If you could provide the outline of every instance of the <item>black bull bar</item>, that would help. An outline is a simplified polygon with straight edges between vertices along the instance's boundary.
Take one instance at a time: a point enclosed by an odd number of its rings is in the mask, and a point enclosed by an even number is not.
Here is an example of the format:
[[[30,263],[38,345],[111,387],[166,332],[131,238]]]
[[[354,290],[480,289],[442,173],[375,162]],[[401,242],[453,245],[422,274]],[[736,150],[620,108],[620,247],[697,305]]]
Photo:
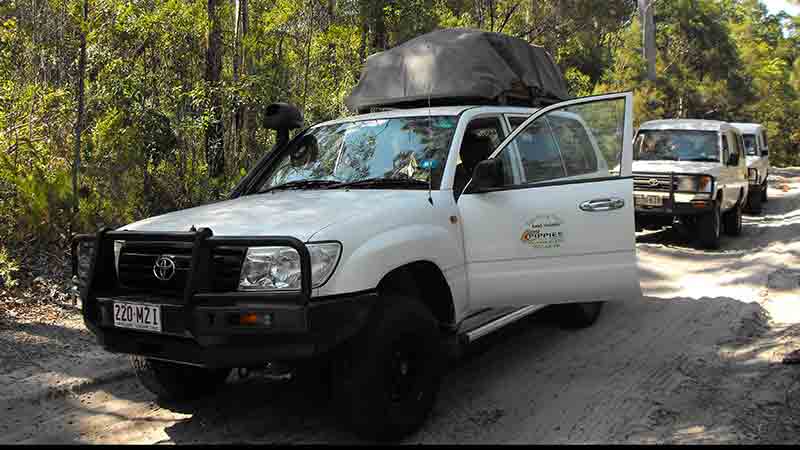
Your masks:
[[[299,291],[269,293],[270,300],[285,304],[305,306],[311,297],[311,265],[309,251],[305,244],[296,238],[284,236],[213,236],[212,230],[205,228],[187,232],[161,232],[113,231],[108,228],[102,228],[97,233],[76,235],[71,244],[72,274],[78,276],[78,247],[82,241],[94,241],[94,252],[90,262],[88,278],[80,293],[83,303],[82,310],[85,323],[93,332],[97,333],[99,324],[98,312],[98,297],[113,297],[120,294],[114,256],[114,241],[188,243],[192,244],[189,270],[181,301],[183,308],[184,321],[190,334],[194,334],[192,310],[198,293],[212,295],[212,256],[214,248],[223,246],[230,247],[258,247],[279,246],[290,247],[298,252],[301,272],[301,287]],[[265,296],[263,292],[225,292],[226,297],[246,299]]]

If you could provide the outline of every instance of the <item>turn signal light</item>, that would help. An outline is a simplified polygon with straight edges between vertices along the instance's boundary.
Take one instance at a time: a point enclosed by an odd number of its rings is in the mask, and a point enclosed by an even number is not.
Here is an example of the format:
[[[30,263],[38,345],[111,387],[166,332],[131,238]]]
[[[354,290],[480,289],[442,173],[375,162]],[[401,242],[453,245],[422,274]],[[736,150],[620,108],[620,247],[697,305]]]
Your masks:
[[[272,326],[272,315],[269,313],[252,313],[244,313],[240,314],[239,319],[239,325],[248,326]]]

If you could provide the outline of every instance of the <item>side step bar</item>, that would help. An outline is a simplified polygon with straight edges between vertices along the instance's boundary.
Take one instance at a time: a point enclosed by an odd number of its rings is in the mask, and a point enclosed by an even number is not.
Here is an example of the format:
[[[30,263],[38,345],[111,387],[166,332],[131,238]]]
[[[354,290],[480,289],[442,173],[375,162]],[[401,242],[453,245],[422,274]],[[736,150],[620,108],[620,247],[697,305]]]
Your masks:
[[[547,306],[548,305],[530,305],[516,310],[506,315],[497,318],[477,328],[466,333],[468,343],[476,340],[511,323],[521,319]]]

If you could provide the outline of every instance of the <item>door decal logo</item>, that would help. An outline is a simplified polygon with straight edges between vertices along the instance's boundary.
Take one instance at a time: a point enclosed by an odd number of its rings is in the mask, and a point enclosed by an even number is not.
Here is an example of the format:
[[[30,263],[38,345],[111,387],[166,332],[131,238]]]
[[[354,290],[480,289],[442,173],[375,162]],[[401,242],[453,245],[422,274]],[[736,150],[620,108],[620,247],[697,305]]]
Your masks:
[[[562,228],[563,220],[556,215],[540,215],[532,219],[526,223],[526,227],[521,236],[521,241],[534,248],[559,248],[565,237]]]

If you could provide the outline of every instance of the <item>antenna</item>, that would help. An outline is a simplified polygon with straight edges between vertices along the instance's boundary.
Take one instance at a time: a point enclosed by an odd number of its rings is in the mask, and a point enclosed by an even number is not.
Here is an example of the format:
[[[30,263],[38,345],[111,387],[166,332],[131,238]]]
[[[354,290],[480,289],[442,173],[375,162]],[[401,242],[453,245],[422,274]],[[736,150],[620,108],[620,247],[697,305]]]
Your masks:
[[[431,115],[431,90],[430,79],[429,77],[427,98],[428,110],[428,134],[432,139],[433,133],[431,123],[432,118]],[[431,205],[433,205],[432,194],[431,196],[432,186],[432,174],[434,169],[433,165],[433,161],[430,161],[428,165],[429,166],[428,187],[428,200]],[[429,49],[430,51],[430,45],[426,44]]]

